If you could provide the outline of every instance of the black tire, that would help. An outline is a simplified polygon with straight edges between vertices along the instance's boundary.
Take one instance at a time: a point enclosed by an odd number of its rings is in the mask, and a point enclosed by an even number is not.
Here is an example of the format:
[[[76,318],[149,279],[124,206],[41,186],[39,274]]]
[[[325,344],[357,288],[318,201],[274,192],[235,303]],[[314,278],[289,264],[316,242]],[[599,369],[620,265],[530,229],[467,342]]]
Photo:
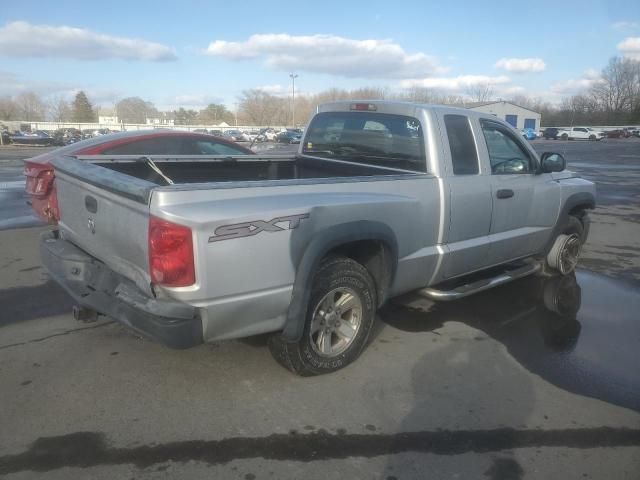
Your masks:
[[[565,141],[568,140],[569,140],[569,138],[567,134],[562,134],[561,137],[561,139]]]
[[[360,264],[349,258],[337,256],[331,256],[324,260],[314,276],[310,298],[307,308],[304,329],[301,339],[296,342],[286,342],[279,333],[272,335],[269,341],[270,350],[274,358],[284,367],[301,376],[310,376],[330,373],[345,367],[357,359],[365,348],[375,320],[376,310],[376,292],[375,283],[366,269]],[[343,288],[348,289],[360,302],[361,310],[359,327],[345,350],[333,356],[323,356],[317,351],[318,345],[314,342],[311,329],[312,320],[323,300],[334,291]]]
[[[589,138],[590,141],[594,141],[598,139],[597,138],[595,135],[590,135]]]
[[[545,261],[545,269],[557,273],[564,275],[568,275],[574,272],[575,266],[562,268],[559,267],[561,254],[560,250],[564,247],[563,241],[568,240],[568,237],[577,236],[580,247],[577,252],[576,264],[579,256],[581,247],[584,243],[586,239],[586,235],[584,226],[580,219],[574,216],[569,216],[565,227],[554,242],[546,256]]]

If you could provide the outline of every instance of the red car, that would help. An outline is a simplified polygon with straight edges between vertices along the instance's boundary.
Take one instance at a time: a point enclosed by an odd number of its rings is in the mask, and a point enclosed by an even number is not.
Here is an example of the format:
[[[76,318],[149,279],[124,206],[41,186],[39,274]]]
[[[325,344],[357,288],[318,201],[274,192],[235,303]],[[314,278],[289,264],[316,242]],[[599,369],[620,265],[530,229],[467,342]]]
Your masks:
[[[607,138],[628,138],[631,136],[630,132],[626,129],[615,129],[617,130],[612,130],[607,132]]]
[[[143,130],[111,134],[88,139],[25,160],[24,171],[26,178],[26,191],[31,205],[37,216],[50,223],[57,223],[59,215],[53,169],[49,162],[60,154],[69,155],[233,155],[255,154],[250,149],[216,136],[203,134],[170,130]]]

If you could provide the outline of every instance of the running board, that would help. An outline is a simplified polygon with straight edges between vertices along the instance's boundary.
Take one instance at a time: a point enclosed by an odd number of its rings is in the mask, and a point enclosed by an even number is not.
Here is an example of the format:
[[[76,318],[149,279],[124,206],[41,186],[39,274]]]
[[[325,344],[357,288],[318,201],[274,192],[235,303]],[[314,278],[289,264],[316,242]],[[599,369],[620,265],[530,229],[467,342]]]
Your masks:
[[[450,290],[441,290],[434,288],[424,288],[417,291],[418,294],[429,299],[439,301],[451,301],[466,297],[473,294],[490,289],[495,287],[532,274],[538,272],[541,268],[541,264],[536,262],[522,266],[518,268],[504,272],[494,277],[478,280],[477,281],[462,285]]]

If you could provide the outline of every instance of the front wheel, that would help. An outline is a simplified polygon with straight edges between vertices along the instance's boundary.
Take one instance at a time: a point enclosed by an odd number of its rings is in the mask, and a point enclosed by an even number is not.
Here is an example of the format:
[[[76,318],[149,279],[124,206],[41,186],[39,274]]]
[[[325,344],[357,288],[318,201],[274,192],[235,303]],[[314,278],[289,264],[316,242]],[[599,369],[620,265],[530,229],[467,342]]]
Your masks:
[[[578,263],[584,241],[585,232],[583,224],[577,217],[570,216],[565,228],[554,242],[546,257],[546,265],[551,269],[563,275],[569,275],[574,271]]]
[[[561,139],[565,141],[569,139],[568,134],[562,134],[561,137]]]
[[[293,372],[303,376],[310,376],[333,372],[348,365],[357,359],[365,347],[375,319],[376,305],[375,284],[367,270],[360,264],[349,258],[336,256],[325,259],[314,276],[310,299],[308,304],[302,337],[296,342],[287,342],[278,334],[273,335],[269,342],[271,353],[278,362]]]

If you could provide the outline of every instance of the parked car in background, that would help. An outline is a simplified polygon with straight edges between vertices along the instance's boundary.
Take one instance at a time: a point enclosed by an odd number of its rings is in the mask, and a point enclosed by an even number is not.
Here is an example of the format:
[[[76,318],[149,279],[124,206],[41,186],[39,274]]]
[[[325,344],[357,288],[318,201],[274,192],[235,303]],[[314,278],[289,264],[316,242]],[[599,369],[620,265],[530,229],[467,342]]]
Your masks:
[[[73,128],[64,128],[53,131],[52,135],[56,140],[56,145],[61,146],[70,144],[75,143],[82,140],[82,133],[80,130]]]
[[[209,131],[209,134],[216,136],[223,136],[223,134],[222,130],[217,129],[213,129]]]
[[[598,130],[588,127],[573,127],[565,131],[560,132],[560,138],[564,140],[576,140],[581,139],[594,141],[598,141],[606,137],[606,133],[604,131]]]
[[[150,155],[237,155],[255,154],[251,150],[235,143],[218,137],[189,132],[176,131],[168,130],[144,130],[116,133],[83,140],[29,159],[24,161],[24,174],[26,178],[26,192],[28,200],[38,217],[50,223],[56,223],[59,218],[59,213],[54,180],[53,169],[49,163],[52,158],[61,155]]]
[[[56,145],[56,139],[48,133],[42,130],[38,130],[32,133],[19,132],[11,136],[11,142],[16,145],[50,146]]]
[[[223,135],[223,136],[232,141],[238,142],[241,141],[250,141],[247,135],[243,132],[237,129],[232,129],[230,130],[226,130]]]
[[[522,137],[528,140],[534,140],[537,138],[537,134],[535,130],[531,128],[525,128],[521,130]]]
[[[260,130],[255,129],[247,132],[245,134],[251,142],[260,141]]]
[[[543,130],[542,135],[545,140],[554,139],[552,140],[557,140],[559,133],[560,132],[558,128],[552,127],[548,127]]]
[[[609,138],[628,138],[632,135],[631,134],[627,129],[614,129],[616,130],[611,130],[606,132],[606,137]]]
[[[97,129],[85,129],[81,131],[83,139],[85,139],[90,138],[95,136],[95,134],[97,131]]]
[[[301,134],[293,130],[285,130],[287,131],[281,132],[277,135],[276,140],[278,143],[295,144],[300,143],[301,139]]]
[[[271,128],[261,129],[259,136],[258,137],[258,141],[275,141],[278,134],[278,133],[275,129]]]

